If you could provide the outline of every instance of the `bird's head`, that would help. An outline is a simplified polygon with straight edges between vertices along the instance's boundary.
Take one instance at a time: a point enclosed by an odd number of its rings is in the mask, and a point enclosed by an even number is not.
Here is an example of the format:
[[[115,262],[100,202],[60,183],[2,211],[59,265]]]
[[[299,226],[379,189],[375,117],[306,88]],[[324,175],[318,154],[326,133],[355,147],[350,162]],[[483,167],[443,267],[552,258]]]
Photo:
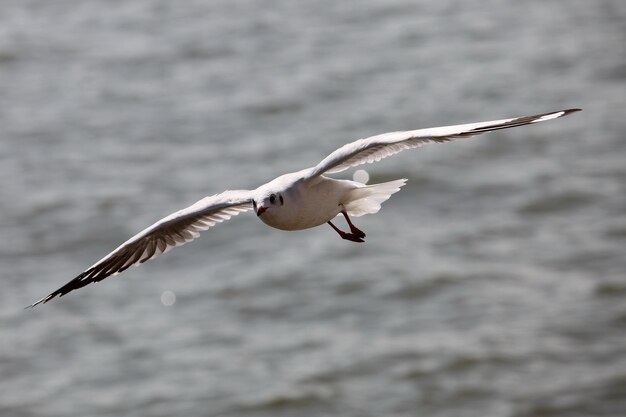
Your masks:
[[[263,215],[266,211],[271,210],[277,207],[280,207],[284,205],[284,198],[281,192],[271,192],[266,195],[260,199],[254,199],[253,202],[254,211],[259,217]]]

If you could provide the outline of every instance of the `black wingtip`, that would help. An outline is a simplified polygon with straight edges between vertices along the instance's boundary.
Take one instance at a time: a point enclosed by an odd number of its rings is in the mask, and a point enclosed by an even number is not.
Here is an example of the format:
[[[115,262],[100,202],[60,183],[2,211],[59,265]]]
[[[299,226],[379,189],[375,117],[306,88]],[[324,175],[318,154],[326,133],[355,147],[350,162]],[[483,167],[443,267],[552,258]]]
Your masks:
[[[29,309],[33,308],[38,305],[44,303],[44,304],[48,302],[49,300],[53,298],[53,295],[51,294],[23,308],[25,309]]]
[[[578,108],[571,108],[569,109],[565,109],[548,113],[540,114],[541,115],[531,116],[532,117],[537,117],[536,121],[540,121],[554,119],[563,117],[576,112],[582,111],[582,109]]]
[[[44,304],[57,296],[61,297],[66,294],[74,290],[86,286],[93,281],[82,279],[88,275],[94,270],[91,268],[82,273],[72,280],[60,288],[30,305],[25,307],[25,309],[32,308],[40,304]]]

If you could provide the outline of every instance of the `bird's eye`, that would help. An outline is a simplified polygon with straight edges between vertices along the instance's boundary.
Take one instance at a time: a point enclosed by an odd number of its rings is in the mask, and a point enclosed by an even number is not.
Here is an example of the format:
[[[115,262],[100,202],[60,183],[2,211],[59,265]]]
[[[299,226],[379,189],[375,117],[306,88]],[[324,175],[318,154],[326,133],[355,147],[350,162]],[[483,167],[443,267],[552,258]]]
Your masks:
[[[270,203],[274,204],[276,199],[276,197],[273,193],[271,196],[270,194]]]

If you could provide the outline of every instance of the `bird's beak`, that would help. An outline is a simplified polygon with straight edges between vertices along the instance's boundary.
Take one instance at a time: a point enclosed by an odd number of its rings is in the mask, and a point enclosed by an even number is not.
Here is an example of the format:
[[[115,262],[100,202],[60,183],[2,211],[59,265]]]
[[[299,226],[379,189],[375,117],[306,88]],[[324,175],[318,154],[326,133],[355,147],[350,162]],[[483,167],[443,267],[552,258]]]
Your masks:
[[[261,216],[267,209],[266,207],[258,207],[257,212],[257,216]]]

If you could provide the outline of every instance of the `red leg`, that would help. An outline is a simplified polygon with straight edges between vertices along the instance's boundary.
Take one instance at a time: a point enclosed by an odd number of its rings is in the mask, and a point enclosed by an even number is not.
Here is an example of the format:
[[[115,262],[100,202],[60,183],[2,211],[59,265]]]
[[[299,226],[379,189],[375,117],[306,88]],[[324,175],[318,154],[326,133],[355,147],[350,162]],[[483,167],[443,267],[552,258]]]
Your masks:
[[[330,221],[328,221],[328,224],[339,234],[341,238],[355,242],[363,242],[365,241],[361,238],[364,237],[364,233],[362,237],[352,233],[348,233],[343,231],[338,228]]]
[[[360,238],[365,238],[366,234],[355,226],[354,225],[351,221],[346,211],[342,210],[341,212],[346,220],[349,226],[352,233],[356,236]]]

